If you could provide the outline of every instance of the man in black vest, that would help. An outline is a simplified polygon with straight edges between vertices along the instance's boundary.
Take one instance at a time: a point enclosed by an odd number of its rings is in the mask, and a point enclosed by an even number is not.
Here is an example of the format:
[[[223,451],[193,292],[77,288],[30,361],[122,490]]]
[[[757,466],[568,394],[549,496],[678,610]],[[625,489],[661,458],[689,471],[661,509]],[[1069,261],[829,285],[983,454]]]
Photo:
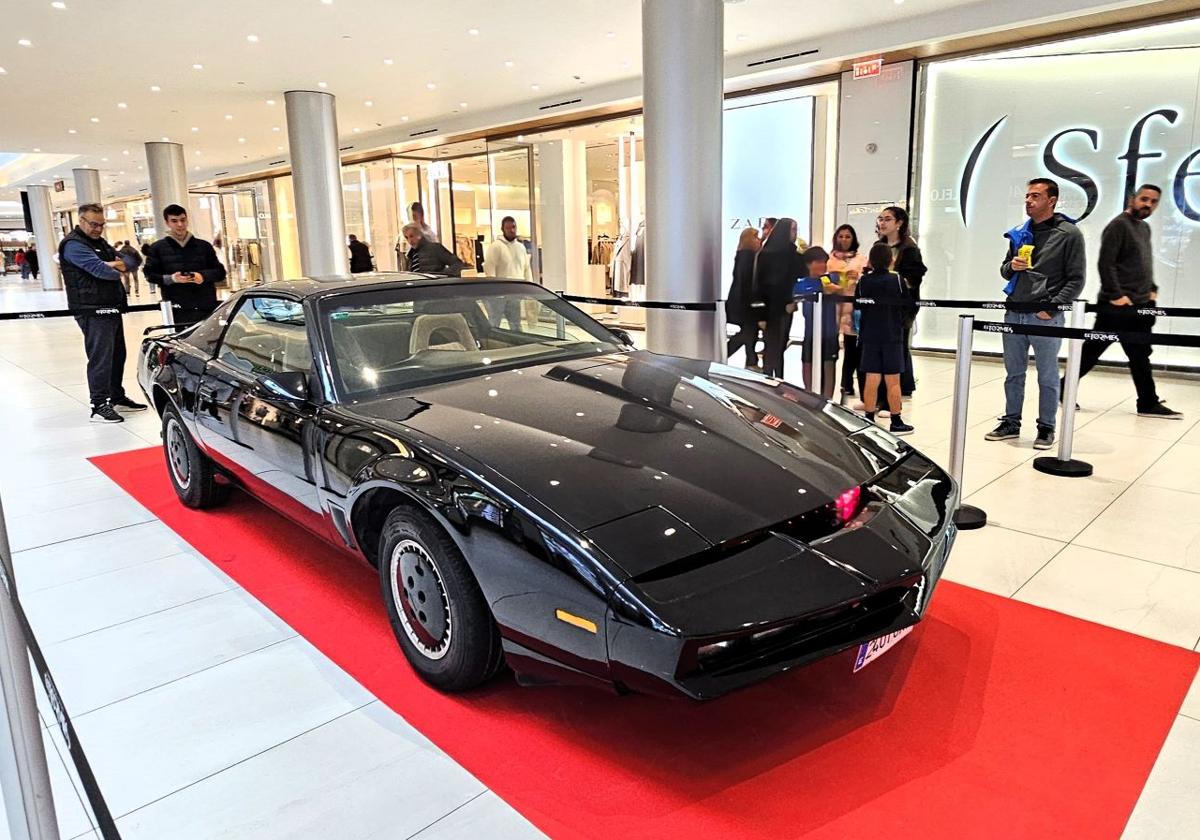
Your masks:
[[[181,326],[189,326],[206,318],[217,306],[216,284],[226,278],[226,270],[217,258],[215,250],[210,243],[192,236],[189,231],[187,211],[175,203],[164,208],[164,217],[169,233],[150,246],[143,272],[148,282],[162,287],[163,300],[171,302],[174,306],[174,323]]]
[[[122,315],[126,305],[126,292],[120,277],[126,264],[102,235],[105,224],[103,208],[96,204],[84,204],[78,210],[79,224],[60,243],[58,254],[67,296],[67,303],[84,335],[92,422],[119,423],[125,419],[115,410],[140,411],[148,407],[127,398],[122,383],[126,352]]]

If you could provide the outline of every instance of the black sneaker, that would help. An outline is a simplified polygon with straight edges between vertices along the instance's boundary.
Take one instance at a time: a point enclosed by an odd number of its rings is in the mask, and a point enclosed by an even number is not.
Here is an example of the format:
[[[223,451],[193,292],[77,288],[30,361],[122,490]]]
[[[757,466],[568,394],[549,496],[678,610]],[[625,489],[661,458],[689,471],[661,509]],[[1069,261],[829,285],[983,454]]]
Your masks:
[[[913,433],[914,429],[912,425],[904,423],[903,421],[893,418],[890,424],[889,430],[891,434],[898,436],[905,436]]]
[[[1160,402],[1156,405],[1147,409],[1143,409],[1139,408],[1137,412],[1138,416],[1147,417],[1151,417],[1163,419],[1182,420],[1184,416],[1182,412],[1177,411],[1170,409]]]
[[[1020,424],[1010,420],[1002,420],[996,428],[985,435],[985,440],[992,441],[998,441],[1019,438],[1020,434]]]
[[[1055,435],[1054,430],[1044,427],[1039,427],[1036,439],[1033,445],[1033,449],[1044,450],[1050,449],[1054,446],[1055,440]]]
[[[127,395],[111,401],[113,407],[119,410],[127,412],[134,412],[147,410],[148,406],[144,404],[131,400]]]
[[[110,402],[106,402],[92,407],[90,418],[90,422],[109,423],[117,423],[124,422],[124,418],[116,412]]]

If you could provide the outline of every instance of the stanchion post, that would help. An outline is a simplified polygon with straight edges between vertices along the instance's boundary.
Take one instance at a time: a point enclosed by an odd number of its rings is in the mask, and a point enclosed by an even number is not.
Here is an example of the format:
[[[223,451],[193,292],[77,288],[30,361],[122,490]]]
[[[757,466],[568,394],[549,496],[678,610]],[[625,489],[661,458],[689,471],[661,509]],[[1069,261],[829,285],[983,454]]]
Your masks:
[[[950,449],[950,473],[962,492],[965,461],[965,452],[974,328],[974,316],[961,314],[959,322],[953,401]],[[987,515],[982,509],[969,505],[961,504],[954,515],[955,523],[960,530],[971,530],[981,528],[987,524]]]
[[[1034,469],[1049,474],[1064,477],[1086,477],[1093,474],[1093,465],[1072,457],[1075,416],[1082,357],[1083,340],[1071,338],[1068,342],[1066,368],[1063,385],[1061,418],[1059,434],[1059,452],[1057,457],[1047,456],[1034,459]],[[1071,327],[1080,329],[1084,327],[1086,304],[1084,300],[1076,300],[1072,307]]]
[[[8,726],[7,733],[0,734],[0,782],[11,835],[16,840],[59,840],[59,834],[28,655],[21,625],[11,598],[17,591],[2,506],[0,502],[0,561],[5,591],[0,591],[0,632],[4,636],[0,645],[0,682]]]
[[[823,382],[823,293],[818,291],[810,311],[813,319],[811,334],[813,347],[809,348],[810,366],[810,389],[818,395],[822,394]]]
[[[164,325],[174,325],[175,322],[173,312],[173,308],[171,302],[164,300],[161,301],[159,306],[160,312]]]

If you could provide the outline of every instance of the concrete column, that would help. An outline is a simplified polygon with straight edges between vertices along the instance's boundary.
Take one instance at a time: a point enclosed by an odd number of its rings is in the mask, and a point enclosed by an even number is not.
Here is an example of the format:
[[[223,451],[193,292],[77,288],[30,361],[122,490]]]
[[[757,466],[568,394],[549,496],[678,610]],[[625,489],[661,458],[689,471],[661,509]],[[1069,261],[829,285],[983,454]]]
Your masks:
[[[285,95],[286,117],[295,197],[301,268],[307,277],[349,274],[349,265],[337,131],[335,97],[329,93],[306,91],[286,91]]]
[[[542,282],[548,289],[586,296],[604,296],[603,283],[598,291],[589,287],[587,272],[586,230],[587,190],[586,167],[586,144],[581,141],[567,139],[536,143],[540,175],[540,194],[542,206],[540,237]]]
[[[51,195],[51,187],[40,185],[27,187],[31,215],[39,260],[39,272],[41,276],[43,290],[62,290],[63,284],[57,261],[57,252],[60,241],[53,223]]]
[[[98,204],[102,203],[100,176],[98,171],[93,169],[77,169],[72,170],[74,180],[77,206],[90,203]]]
[[[186,209],[189,205],[186,166],[182,144],[165,142],[146,142],[145,146],[154,215],[155,228],[160,239],[166,232],[163,210],[169,205],[176,204]]]
[[[723,0],[642,0],[642,26],[646,187],[646,266],[647,300],[715,303],[720,297],[722,180]],[[720,305],[714,312],[647,310],[647,346],[651,351],[707,359],[724,359],[724,321]]]

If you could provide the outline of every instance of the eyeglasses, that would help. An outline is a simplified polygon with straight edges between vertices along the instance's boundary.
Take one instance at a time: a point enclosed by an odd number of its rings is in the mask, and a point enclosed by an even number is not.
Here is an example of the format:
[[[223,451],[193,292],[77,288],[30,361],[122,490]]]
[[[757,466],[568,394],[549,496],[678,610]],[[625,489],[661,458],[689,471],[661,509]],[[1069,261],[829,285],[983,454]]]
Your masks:
[[[877,217],[877,222],[890,222],[895,221],[894,217],[880,215],[882,216]]]
[[[80,222],[81,226],[85,226],[97,229],[105,227],[106,223],[105,219],[97,222],[85,219],[81,219]]]

